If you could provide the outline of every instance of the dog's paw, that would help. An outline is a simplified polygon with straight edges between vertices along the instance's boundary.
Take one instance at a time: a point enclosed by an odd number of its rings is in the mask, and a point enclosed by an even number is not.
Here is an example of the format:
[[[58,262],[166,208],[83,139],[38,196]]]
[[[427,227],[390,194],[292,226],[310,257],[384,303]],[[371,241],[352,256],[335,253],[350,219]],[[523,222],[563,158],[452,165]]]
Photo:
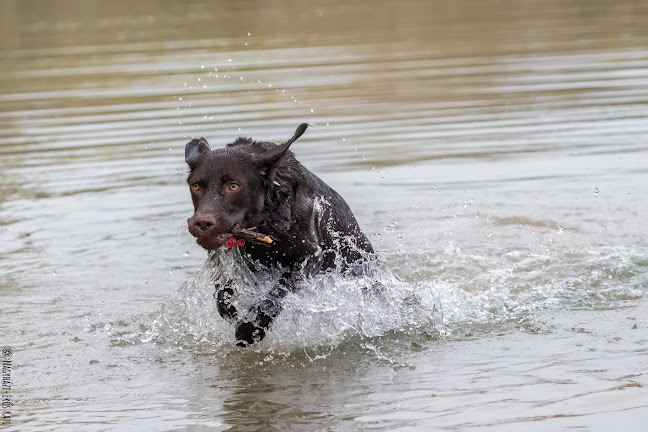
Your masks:
[[[237,324],[235,332],[235,336],[237,341],[236,344],[238,346],[245,347],[260,341],[264,338],[266,334],[265,329],[257,326],[253,323],[242,321]]]

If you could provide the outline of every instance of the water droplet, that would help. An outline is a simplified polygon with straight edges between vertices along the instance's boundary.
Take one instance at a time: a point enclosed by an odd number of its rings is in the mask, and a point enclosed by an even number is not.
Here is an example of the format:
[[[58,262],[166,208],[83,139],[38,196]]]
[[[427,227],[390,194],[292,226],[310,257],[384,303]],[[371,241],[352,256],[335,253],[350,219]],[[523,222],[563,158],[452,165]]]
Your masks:
[[[395,229],[396,223],[392,222],[390,225],[386,226],[385,226],[383,230],[388,233],[391,233],[395,231]]]
[[[595,187],[594,192],[595,195],[598,195],[599,193],[599,188],[597,187]]]
[[[251,36],[251,33],[249,32],[246,34],[249,36]]]
[[[205,65],[201,65],[201,67],[200,65],[201,69],[205,69]]]
[[[562,225],[561,224],[558,228],[558,234],[564,234],[565,232],[565,227]]]

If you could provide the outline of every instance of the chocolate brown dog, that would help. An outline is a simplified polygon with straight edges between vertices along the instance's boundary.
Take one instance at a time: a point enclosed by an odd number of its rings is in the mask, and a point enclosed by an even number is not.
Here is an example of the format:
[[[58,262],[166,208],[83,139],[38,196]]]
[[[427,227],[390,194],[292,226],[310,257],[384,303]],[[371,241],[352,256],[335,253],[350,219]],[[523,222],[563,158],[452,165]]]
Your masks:
[[[188,219],[188,230],[207,251],[227,246],[240,248],[240,257],[253,272],[271,268],[278,277],[272,290],[253,307],[253,319],[243,319],[232,303],[232,299],[236,294],[229,284],[217,285],[216,299],[219,312],[224,318],[236,320],[235,336],[239,345],[244,346],[262,340],[268,328],[281,309],[281,300],[294,286],[295,279],[329,270],[353,271],[361,266],[354,265],[373,255],[373,249],[367,238],[361,231],[348,205],[339,194],[299,163],[288,149],[307,129],[308,124],[300,124],[292,138],[280,145],[240,137],[224,148],[212,149],[204,138],[194,139],[185,146],[185,160],[190,170],[188,180],[194,207],[194,215]],[[251,230],[266,240],[255,240],[253,235],[247,235]]]

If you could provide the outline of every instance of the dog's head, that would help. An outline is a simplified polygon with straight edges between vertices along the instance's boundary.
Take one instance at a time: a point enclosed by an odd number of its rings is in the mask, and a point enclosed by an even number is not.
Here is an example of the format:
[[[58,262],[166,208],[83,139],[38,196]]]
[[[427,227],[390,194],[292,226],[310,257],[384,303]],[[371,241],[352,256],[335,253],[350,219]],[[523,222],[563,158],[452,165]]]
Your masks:
[[[290,145],[304,133],[308,125],[302,123],[297,129],[293,137],[281,145],[271,146],[253,146],[251,140],[242,140],[246,145],[240,145],[241,139],[228,147],[212,150],[204,138],[194,139],[185,145],[185,160],[190,170],[188,181],[194,207],[194,215],[187,220],[189,232],[196,238],[199,245],[208,250],[223,246],[232,235],[230,232],[234,226],[251,227],[259,223],[262,218],[268,189],[273,182],[273,178],[269,178],[275,167],[286,154]]]

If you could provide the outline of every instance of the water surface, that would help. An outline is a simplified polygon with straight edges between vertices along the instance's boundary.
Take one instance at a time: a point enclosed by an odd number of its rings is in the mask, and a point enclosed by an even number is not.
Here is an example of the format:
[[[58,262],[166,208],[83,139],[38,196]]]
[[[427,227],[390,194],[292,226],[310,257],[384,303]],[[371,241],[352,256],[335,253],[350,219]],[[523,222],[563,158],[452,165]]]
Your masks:
[[[643,297],[648,285],[648,145],[648,6],[627,1],[372,2],[175,2],[1,1],[0,13],[0,345],[12,347],[12,427],[18,430],[183,430],[187,429],[244,430],[609,430],[623,423],[624,430],[642,430],[648,417],[648,305]],[[390,283],[389,304],[360,300],[354,281],[321,281],[294,299],[267,339],[253,350],[235,348],[231,330],[213,310],[209,263],[184,226],[192,208],[185,182],[184,145],[191,137],[206,136],[214,148],[242,135],[278,142],[287,139],[301,121],[312,125],[293,148],[302,162],[344,195],[390,272],[379,277]],[[414,292],[428,302],[416,310],[404,300]]]

